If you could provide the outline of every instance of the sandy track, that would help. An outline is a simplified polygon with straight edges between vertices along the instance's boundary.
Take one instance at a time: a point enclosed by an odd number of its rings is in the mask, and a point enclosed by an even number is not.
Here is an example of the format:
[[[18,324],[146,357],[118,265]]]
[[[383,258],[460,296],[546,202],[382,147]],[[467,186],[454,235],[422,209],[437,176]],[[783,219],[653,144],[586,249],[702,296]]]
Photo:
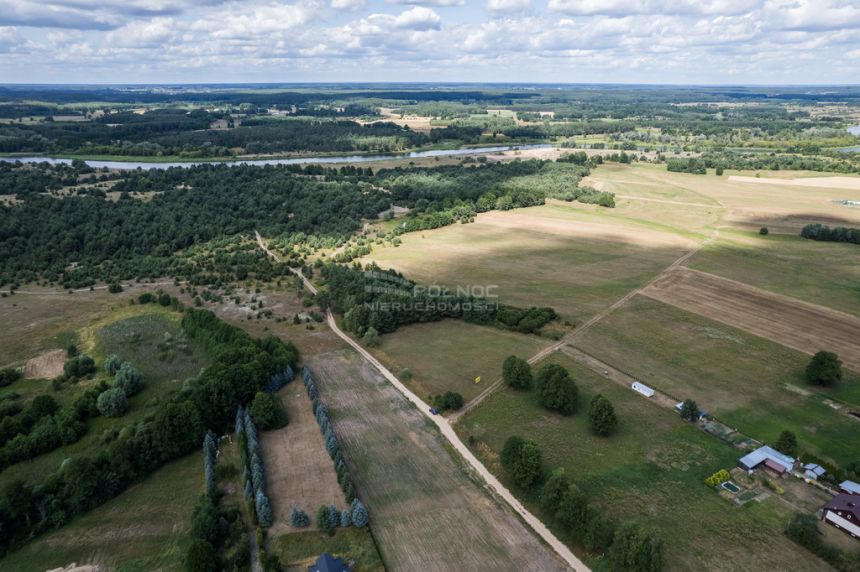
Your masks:
[[[822,350],[835,351],[847,367],[860,373],[860,318],[831,309],[765,291],[742,283],[683,267],[676,267],[642,290],[643,294],[659,301],[693,312],[776,342],[782,345],[810,354]]]

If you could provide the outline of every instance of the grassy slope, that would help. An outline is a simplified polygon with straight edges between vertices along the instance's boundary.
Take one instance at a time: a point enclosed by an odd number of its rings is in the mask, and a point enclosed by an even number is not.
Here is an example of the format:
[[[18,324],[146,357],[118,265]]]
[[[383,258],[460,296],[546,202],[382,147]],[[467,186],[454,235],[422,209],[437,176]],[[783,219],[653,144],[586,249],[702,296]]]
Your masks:
[[[456,320],[447,320],[440,322],[410,325],[399,329],[395,334],[382,336],[382,346],[371,351],[398,375],[406,367],[413,375],[413,380],[406,382],[421,398],[450,390],[462,394],[467,401],[475,396],[501,375],[501,362],[512,353],[526,359],[551,342],[546,339],[470,324]],[[478,385],[474,381],[478,375],[482,378]]]
[[[190,375],[194,375],[209,362],[200,348],[189,342],[189,354],[178,350],[172,361],[161,361],[158,357],[160,353],[156,346],[163,341],[162,332],[170,332],[176,335],[179,331],[179,315],[154,305],[128,307],[112,315],[94,326],[81,331],[82,350],[96,357],[98,368],[102,367],[103,359],[110,353],[118,353],[138,368],[144,374],[144,390],[129,399],[129,409],[123,417],[112,419],[99,416],[88,421],[88,431],[81,440],[74,444],[56,449],[31,460],[8,467],[0,475],[0,487],[18,478],[30,481],[37,481],[56,469],[63,460],[71,456],[99,450],[105,431],[131,425],[142,419],[152,411],[165,391],[177,387],[177,382]],[[64,387],[59,393],[52,392],[47,382],[37,380],[25,382],[24,386],[37,385],[61,401],[71,400],[75,395],[104,377],[103,370],[99,368],[95,379]],[[122,341],[136,333],[140,334],[139,341],[133,344]],[[17,391],[17,382],[7,390]]]
[[[0,561],[0,569],[24,572],[37,572],[74,563],[96,563],[124,572],[152,570],[179,570],[189,539],[187,535],[194,503],[203,486],[203,471],[202,454],[195,453],[165,466],[109,502],[80,517],[58,530],[49,533]]]
[[[595,437],[588,428],[585,405],[575,416],[565,418],[548,412],[539,406],[534,393],[521,393],[505,389],[492,395],[462,421],[459,430],[479,435],[497,455],[507,438],[516,434],[539,442],[547,469],[563,466],[600,509],[617,521],[633,520],[658,531],[666,545],[666,566],[667,570],[790,568],[796,570],[821,570],[822,563],[790,542],[779,532],[791,513],[774,499],[745,508],[733,506],[704,485],[703,480],[717,470],[734,466],[738,456],[737,451],[680,420],[676,415],[649,403],[628,390],[602,379],[561,355],[554,358],[569,368],[577,381],[584,404],[599,391],[612,402],[621,421],[617,433],[608,439]],[[534,495],[520,493],[520,497],[536,510]],[[595,569],[605,569],[605,562],[592,562]],[[569,538],[564,531],[558,531],[565,540]]]
[[[573,345],[680,399],[693,398],[704,409],[716,415],[719,419],[760,440],[773,443],[782,430],[796,431],[801,447],[843,463],[854,460],[860,447],[860,436],[855,422],[820,402],[823,395],[860,406],[860,379],[853,375],[835,389],[825,390],[809,387],[802,376],[809,357],[769,341],[644,297],[636,297],[625,307],[615,312],[575,339]],[[819,392],[806,396],[790,388]]]

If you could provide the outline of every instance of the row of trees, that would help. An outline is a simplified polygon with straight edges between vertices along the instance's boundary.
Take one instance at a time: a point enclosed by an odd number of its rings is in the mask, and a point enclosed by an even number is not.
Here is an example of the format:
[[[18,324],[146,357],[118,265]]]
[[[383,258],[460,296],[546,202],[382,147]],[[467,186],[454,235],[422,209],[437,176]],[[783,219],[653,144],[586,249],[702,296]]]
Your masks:
[[[525,490],[538,490],[538,498],[542,510],[556,520],[574,539],[590,552],[600,554],[605,552],[614,570],[654,572],[663,568],[663,545],[661,540],[653,534],[629,522],[617,527],[590,505],[588,498],[573,482],[562,467],[546,475],[543,468],[541,451],[536,442],[513,435],[505,443],[500,456],[501,465],[507,476],[516,486]]]
[[[265,387],[274,373],[282,372],[299,357],[296,348],[273,337],[253,339],[245,332],[220,320],[207,310],[185,309],[182,321],[183,331],[188,337],[198,339],[212,357],[212,364],[198,376],[167,392],[148,416],[99,450],[70,457],[61,467],[38,483],[12,482],[0,495],[0,554],[50,529],[61,526],[74,516],[86,512],[118,494],[168,462],[197,449],[209,427],[216,431],[226,430],[235,418],[236,407],[249,403],[255,394]],[[101,389],[88,390],[76,401],[83,410],[95,409],[95,401]]]
[[[237,437],[239,441],[243,468],[242,479],[244,484],[243,492],[249,506],[249,510],[263,529],[271,527],[273,523],[273,515],[270,502],[266,492],[266,477],[262,451],[256,427],[253,418],[248,410],[240,406],[236,411],[235,428]]]
[[[838,226],[833,228],[819,223],[809,224],[804,226],[801,232],[801,236],[808,239],[822,241],[845,242],[856,244],[860,244],[860,229]]]

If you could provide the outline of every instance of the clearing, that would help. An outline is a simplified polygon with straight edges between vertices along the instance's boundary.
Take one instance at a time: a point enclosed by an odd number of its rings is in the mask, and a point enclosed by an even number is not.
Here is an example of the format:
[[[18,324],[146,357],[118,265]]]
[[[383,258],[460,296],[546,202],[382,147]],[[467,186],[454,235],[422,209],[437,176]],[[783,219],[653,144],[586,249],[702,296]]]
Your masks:
[[[438,322],[414,324],[398,328],[397,333],[381,336],[381,347],[370,349],[371,353],[398,376],[415,393],[422,398],[450,391],[460,393],[467,402],[501,376],[501,364],[504,359],[513,354],[525,359],[550,344],[550,340],[532,335],[526,335],[468,323],[458,320],[449,319]],[[404,379],[403,372],[407,368],[413,377]],[[481,376],[481,383],[475,383],[475,378]]]
[[[644,295],[747,331],[794,349],[811,354],[821,350],[836,352],[848,368],[860,373],[860,318],[824,307],[777,295],[734,281],[690,269],[679,267],[667,273],[643,291]]]
[[[67,358],[66,351],[59,349],[46,351],[33,358],[29,359],[25,365],[23,375],[24,379],[50,379],[64,374],[64,364]]]
[[[519,392],[505,388],[496,392],[458,423],[459,433],[480,440],[476,452],[490,469],[500,475],[498,456],[506,439],[515,434],[538,442],[547,470],[562,466],[602,512],[617,522],[632,520],[656,531],[665,542],[665,570],[706,570],[762,569],[823,570],[828,566],[781,534],[783,526],[793,512],[773,498],[741,508],[722,499],[702,482],[719,469],[733,467],[740,452],[682,421],[678,415],[655,406],[628,389],[601,378],[566,357],[555,354],[550,360],[569,368],[580,389],[581,406],[577,413],[567,418],[541,408],[535,392]],[[611,401],[620,420],[616,432],[609,438],[596,437],[587,426],[587,402],[598,392]],[[522,500],[546,522],[550,522],[549,515],[540,512],[535,493],[518,493]],[[596,570],[606,569],[602,559],[589,562]]]
[[[308,360],[321,388],[322,400],[328,405],[335,428],[344,446],[348,463],[362,498],[369,508],[375,539],[387,567],[394,570],[432,570],[447,571],[452,569],[535,570],[559,570],[564,566],[517,517],[501,506],[477,483],[470,478],[459,461],[450,453],[437,429],[361,356],[348,349],[316,356]]]

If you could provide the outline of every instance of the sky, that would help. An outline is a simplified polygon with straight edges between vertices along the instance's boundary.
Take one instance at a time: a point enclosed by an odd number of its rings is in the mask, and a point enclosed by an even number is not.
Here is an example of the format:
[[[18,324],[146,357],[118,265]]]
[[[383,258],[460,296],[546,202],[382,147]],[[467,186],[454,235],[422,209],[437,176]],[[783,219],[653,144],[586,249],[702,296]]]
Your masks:
[[[860,0],[155,0],[0,0],[0,83],[158,83],[450,81],[455,82],[747,84],[860,84]]]

